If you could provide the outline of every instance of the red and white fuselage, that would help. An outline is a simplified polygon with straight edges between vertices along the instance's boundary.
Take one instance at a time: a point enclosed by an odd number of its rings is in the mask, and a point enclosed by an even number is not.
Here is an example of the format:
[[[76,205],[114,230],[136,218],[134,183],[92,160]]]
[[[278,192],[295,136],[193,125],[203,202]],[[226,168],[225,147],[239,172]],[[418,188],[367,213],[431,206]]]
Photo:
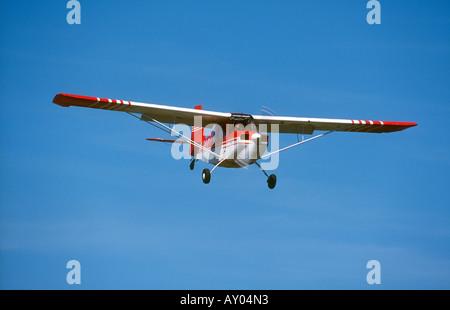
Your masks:
[[[256,131],[236,130],[226,135],[221,139],[222,135],[218,134],[216,130],[213,130],[209,136],[204,138],[202,142],[203,148],[194,148],[196,152],[193,155],[195,159],[200,160],[215,165],[222,160],[221,167],[238,168],[250,165],[256,162],[266,152],[268,145],[268,135],[259,133]],[[217,154],[218,156],[214,156],[211,152]],[[195,133],[193,130],[193,134],[195,137]],[[209,152],[205,150],[211,150]]]

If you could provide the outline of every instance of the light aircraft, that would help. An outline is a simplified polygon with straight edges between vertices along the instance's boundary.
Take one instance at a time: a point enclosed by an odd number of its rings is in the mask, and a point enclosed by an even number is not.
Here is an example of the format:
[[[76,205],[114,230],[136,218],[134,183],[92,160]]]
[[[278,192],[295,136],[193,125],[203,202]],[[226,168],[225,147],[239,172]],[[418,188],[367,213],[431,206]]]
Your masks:
[[[268,175],[258,162],[280,152],[337,131],[346,132],[385,133],[398,131],[418,125],[416,123],[406,122],[313,118],[264,115],[253,115],[241,113],[227,113],[203,110],[201,106],[197,106],[193,109],[112,99],[101,98],[59,93],[54,97],[53,102],[63,107],[76,106],[125,112],[162,130],[179,139],[148,138],[149,141],[190,144],[190,154],[191,158],[190,169],[193,170],[196,161],[200,160],[215,166],[210,170],[205,168],[202,172],[202,180],[207,185],[210,181],[212,172],[218,167],[238,168],[256,164],[260,168],[267,178],[268,188],[273,189],[277,183],[275,174]],[[275,133],[306,134],[311,135],[315,131],[326,131],[308,139],[300,141],[286,147],[266,153],[269,141],[269,135],[262,133]],[[165,124],[184,124],[192,127],[190,138]],[[207,137],[205,134],[205,128],[211,130]]]

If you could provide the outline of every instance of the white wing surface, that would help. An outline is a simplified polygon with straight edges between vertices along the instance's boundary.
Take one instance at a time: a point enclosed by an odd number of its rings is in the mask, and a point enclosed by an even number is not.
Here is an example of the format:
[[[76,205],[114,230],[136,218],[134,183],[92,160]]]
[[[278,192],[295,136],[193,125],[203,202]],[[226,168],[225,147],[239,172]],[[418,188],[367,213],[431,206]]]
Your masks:
[[[143,114],[144,119],[148,116],[162,123],[182,123],[190,126],[194,126],[195,117],[202,116],[202,126],[213,123],[222,124],[226,124],[232,122],[237,117],[246,117],[257,125],[267,124],[267,131],[271,131],[271,125],[277,124],[280,133],[311,134],[315,131],[343,131],[352,132],[383,133],[399,131],[417,125],[417,123],[367,120],[335,119],[279,116],[274,116],[252,115],[236,113],[227,113],[162,105],[136,102],[131,101],[82,96],[60,93],[54,97],[53,102],[63,107],[75,106]]]

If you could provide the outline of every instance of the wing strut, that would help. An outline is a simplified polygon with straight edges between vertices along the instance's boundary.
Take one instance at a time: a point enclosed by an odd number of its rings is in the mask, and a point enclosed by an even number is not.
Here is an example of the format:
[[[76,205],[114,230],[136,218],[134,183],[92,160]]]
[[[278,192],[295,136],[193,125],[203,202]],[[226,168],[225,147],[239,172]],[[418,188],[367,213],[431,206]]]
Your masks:
[[[220,155],[217,154],[209,149],[198,143],[181,134],[181,133],[167,126],[155,119],[148,115],[144,113],[141,113],[143,117],[144,116],[148,118],[149,119],[142,118],[142,117],[140,118],[132,113],[130,112],[126,112],[130,115],[136,118],[138,118],[155,127],[168,133],[172,134],[172,133],[178,137],[185,139],[187,142],[205,151],[210,153],[219,159],[223,161],[223,160]],[[155,126],[157,125],[151,123],[150,121],[157,123],[157,124],[162,127]],[[140,112],[137,111],[135,112],[139,114]]]
[[[291,145],[275,151],[269,153],[262,156],[261,155],[261,159],[264,159],[271,156],[272,155],[288,149],[299,145],[313,140],[324,136],[328,134],[332,133],[339,130],[343,128],[344,127],[341,127],[334,130],[326,132],[322,134],[317,135],[305,140],[295,143]]]

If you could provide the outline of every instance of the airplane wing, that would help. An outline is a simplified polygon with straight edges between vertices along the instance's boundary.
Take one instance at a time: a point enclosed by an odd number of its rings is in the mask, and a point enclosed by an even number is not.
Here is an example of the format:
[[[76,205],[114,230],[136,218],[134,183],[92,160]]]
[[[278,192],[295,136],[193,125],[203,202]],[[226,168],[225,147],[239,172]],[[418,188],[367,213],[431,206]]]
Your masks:
[[[355,132],[382,133],[399,131],[417,125],[416,123],[406,122],[379,121],[367,120],[334,119],[278,116],[252,115],[237,113],[227,113],[195,109],[177,107],[121,100],[82,96],[60,93],[54,97],[53,102],[63,107],[76,106],[127,112],[132,113],[142,113],[141,119],[148,120],[145,116],[149,116],[157,120],[162,123],[182,123],[190,126],[194,126],[194,117],[201,116],[203,126],[214,123],[221,124],[226,124],[241,119],[245,121],[251,120],[257,125],[261,125],[265,124],[270,125],[275,124],[279,126],[279,133],[311,134],[315,131],[342,131]],[[267,126],[267,131],[271,131],[271,126]]]
[[[162,123],[181,123],[190,126],[194,126],[194,116],[202,116],[203,124],[205,126],[210,123],[216,123],[221,122],[226,123],[232,113],[225,113],[186,108],[177,107],[137,102],[121,100],[82,96],[60,93],[55,96],[53,100],[54,103],[64,107],[75,106],[126,112],[133,113],[139,113],[150,116]]]
[[[256,125],[263,124],[279,124],[279,133],[311,134],[315,131],[340,131],[355,132],[378,133],[385,133],[399,131],[417,125],[417,123],[407,122],[378,121],[370,120],[331,119],[321,118],[289,117],[252,115]]]

